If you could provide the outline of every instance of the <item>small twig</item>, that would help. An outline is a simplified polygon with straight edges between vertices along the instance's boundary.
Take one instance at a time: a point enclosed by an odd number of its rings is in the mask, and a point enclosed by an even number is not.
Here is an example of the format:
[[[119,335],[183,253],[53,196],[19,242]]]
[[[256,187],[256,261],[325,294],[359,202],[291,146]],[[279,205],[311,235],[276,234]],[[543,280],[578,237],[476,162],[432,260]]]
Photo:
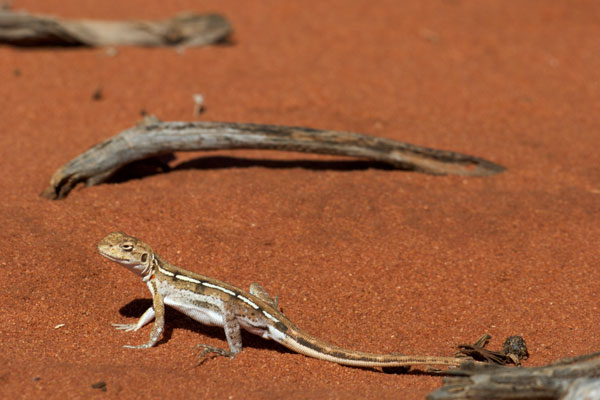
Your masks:
[[[196,93],[192,96],[194,104],[193,115],[194,117],[198,117],[204,110],[205,109],[204,104],[204,96],[201,94]]]
[[[473,344],[461,344],[458,346],[459,350],[455,355],[457,357],[468,357],[474,360],[483,361],[494,364],[503,365],[513,364],[520,367],[521,360],[527,359],[529,355],[524,339],[520,336],[511,336],[506,339],[504,343],[501,351],[493,351],[485,348],[491,338],[490,334],[484,334]]]
[[[73,20],[63,19],[50,16],[30,14],[25,12],[13,12],[7,9],[0,8],[0,42],[17,46],[98,46],[121,45],[156,46],[201,46],[224,41],[231,32],[231,27],[229,23],[223,16],[216,14],[199,15],[195,14],[180,14],[170,19],[158,21],[131,21]]]
[[[504,171],[504,167],[474,156],[422,147],[387,139],[349,132],[318,130],[309,128],[239,123],[209,122],[162,122],[152,117],[146,117],[145,122],[96,145],[58,169],[51,178],[50,184],[41,195],[50,199],[64,198],[80,181],[89,186],[102,183],[123,166],[131,162],[177,151],[215,150],[222,149],[269,149],[357,157],[386,163],[394,167],[434,174],[452,174],[470,176],[488,176]]]
[[[103,85],[99,85],[93,92],[91,97],[93,101],[99,101],[103,99]]]

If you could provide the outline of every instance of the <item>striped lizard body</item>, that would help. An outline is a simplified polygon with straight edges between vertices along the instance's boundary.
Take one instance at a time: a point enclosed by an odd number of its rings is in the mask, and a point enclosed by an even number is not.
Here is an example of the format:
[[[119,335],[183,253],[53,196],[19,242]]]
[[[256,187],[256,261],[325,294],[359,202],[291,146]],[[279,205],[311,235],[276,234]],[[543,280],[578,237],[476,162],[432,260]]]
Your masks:
[[[413,356],[397,354],[374,354],[345,349],[332,345],[305,332],[292,323],[278,308],[277,300],[272,299],[260,285],[252,283],[249,292],[219,280],[191,272],[170,264],[159,257],[150,246],[138,239],[120,232],[113,232],[106,236],[97,246],[101,255],[124,266],[141,277],[152,293],[153,305],[133,324],[112,324],[118,329],[135,332],[154,319],[149,341],[142,345],[125,347],[141,349],[152,347],[157,343],[164,328],[165,303],[202,324],[223,327],[230,350],[199,344],[204,350],[199,357],[212,352],[225,356],[233,357],[242,350],[241,328],[264,338],[273,340],[298,353],[311,357],[344,365],[360,367],[397,367],[419,365],[457,366],[466,360],[461,358],[429,356]]]

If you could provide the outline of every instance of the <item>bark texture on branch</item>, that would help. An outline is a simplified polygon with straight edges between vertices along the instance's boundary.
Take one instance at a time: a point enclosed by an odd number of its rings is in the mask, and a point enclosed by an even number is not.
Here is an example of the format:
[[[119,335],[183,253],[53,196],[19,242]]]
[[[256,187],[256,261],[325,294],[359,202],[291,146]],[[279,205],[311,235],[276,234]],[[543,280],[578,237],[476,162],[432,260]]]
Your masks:
[[[178,151],[233,149],[269,149],[356,157],[386,163],[397,168],[408,169],[433,174],[453,174],[469,176],[482,176],[491,175],[504,171],[504,167],[474,156],[422,147],[387,139],[349,132],[318,130],[309,128],[241,123],[207,122],[161,122],[154,118],[146,118],[145,122],[96,145],[58,169],[51,178],[49,186],[41,195],[50,199],[64,198],[80,181],[89,186],[103,182],[121,167],[134,161]]]
[[[469,363],[465,363],[457,370],[444,371],[451,376],[443,379],[443,387],[427,396],[428,400],[487,399],[529,399],[533,400],[568,399],[600,399],[600,352],[577,357],[561,360],[545,366],[528,368],[508,368],[489,364],[485,365]]]
[[[200,46],[224,41],[231,32],[231,27],[229,23],[223,16],[216,14],[180,14],[170,19],[157,21],[110,21],[81,19],[72,20],[0,9],[0,42],[16,46],[97,46],[120,45],[155,46]]]

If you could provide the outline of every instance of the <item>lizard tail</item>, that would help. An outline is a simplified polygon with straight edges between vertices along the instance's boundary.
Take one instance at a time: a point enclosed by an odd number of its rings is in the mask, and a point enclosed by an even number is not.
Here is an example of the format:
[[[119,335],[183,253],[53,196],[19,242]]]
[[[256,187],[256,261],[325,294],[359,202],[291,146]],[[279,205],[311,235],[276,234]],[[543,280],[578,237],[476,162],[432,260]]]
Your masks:
[[[363,367],[395,367],[423,365],[458,366],[466,361],[465,358],[433,356],[418,356],[398,354],[382,354],[368,353],[345,349],[332,345],[310,335],[298,329],[292,329],[285,333],[285,338],[279,342],[286,347],[296,352],[307,356],[348,366]]]

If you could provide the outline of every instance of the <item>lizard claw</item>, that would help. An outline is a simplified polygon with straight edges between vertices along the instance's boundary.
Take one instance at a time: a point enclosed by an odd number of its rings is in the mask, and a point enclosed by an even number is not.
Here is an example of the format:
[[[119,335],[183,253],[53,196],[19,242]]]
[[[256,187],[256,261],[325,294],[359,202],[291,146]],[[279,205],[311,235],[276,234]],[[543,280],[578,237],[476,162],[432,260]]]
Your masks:
[[[118,330],[123,330],[127,332],[136,331],[137,329],[137,324],[116,324],[112,323],[114,324],[110,324]]]
[[[152,346],[153,345],[145,343],[147,344],[137,345],[138,346],[130,345],[123,345],[123,348],[140,349],[144,349],[152,347]]]
[[[195,365],[198,366],[202,363],[205,356],[209,354],[214,353],[220,356],[227,357],[231,359],[235,358],[235,353],[224,349],[204,344],[200,344],[195,347],[195,349],[201,348],[205,349],[200,352],[197,358],[197,360]]]

